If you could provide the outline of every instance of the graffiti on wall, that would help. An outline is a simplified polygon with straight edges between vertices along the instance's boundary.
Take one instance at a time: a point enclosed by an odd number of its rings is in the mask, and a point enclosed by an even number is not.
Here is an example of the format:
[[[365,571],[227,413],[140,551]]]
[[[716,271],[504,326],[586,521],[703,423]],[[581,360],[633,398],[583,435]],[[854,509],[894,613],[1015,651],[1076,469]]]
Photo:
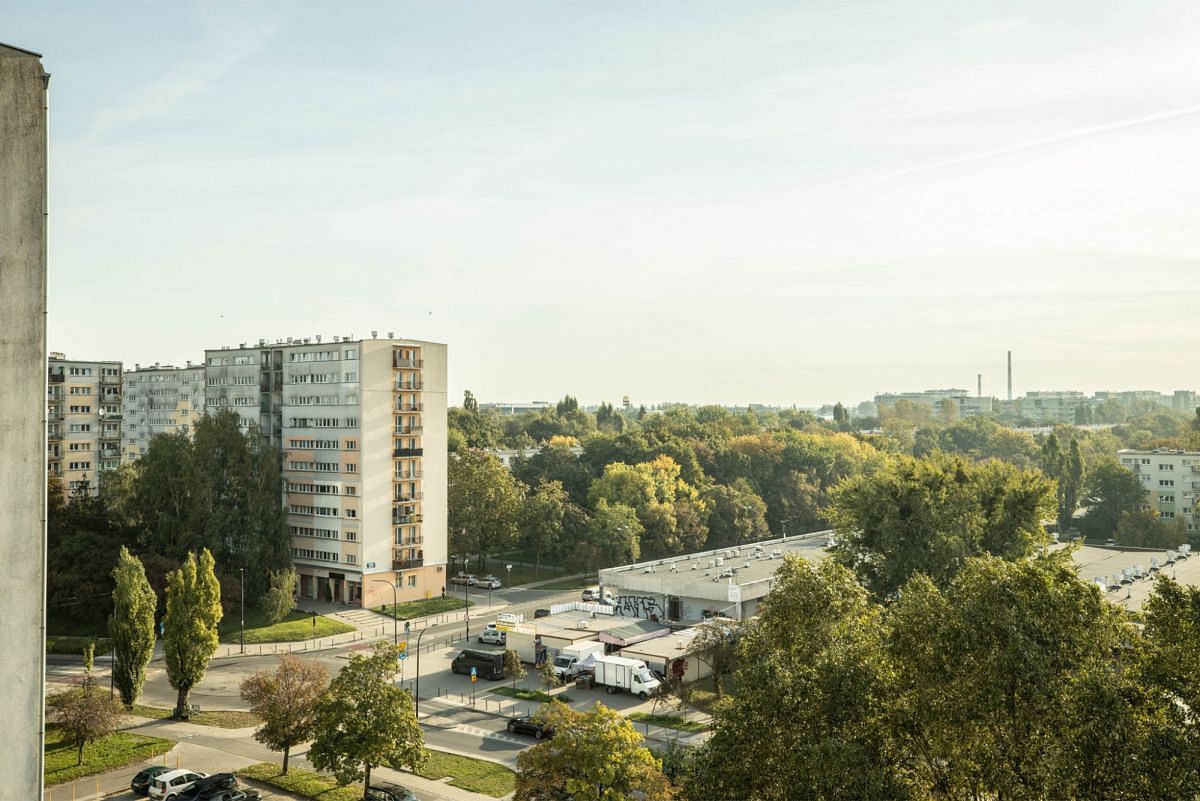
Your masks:
[[[615,612],[622,616],[628,616],[649,619],[661,619],[665,617],[665,611],[659,601],[652,597],[628,595],[622,595],[615,598]]]

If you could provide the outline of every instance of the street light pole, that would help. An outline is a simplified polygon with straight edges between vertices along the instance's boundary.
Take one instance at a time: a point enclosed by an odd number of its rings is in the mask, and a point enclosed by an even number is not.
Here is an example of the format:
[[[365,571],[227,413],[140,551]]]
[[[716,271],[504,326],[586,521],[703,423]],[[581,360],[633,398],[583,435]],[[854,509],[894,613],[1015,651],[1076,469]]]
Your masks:
[[[469,624],[469,591],[470,587],[468,579],[464,579],[464,610],[465,632],[465,637],[468,643],[470,639]],[[469,556],[464,556],[464,574],[469,573]]]
[[[416,641],[417,656],[416,659],[416,685],[414,695],[414,714],[417,718],[419,724],[419,690],[420,668],[420,657],[421,653],[420,644],[421,638],[428,628],[422,628],[418,634]]]
[[[239,580],[240,584],[240,653],[245,654],[244,643],[244,568],[239,568],[240,578]]]
[[[393,590],[394,599],[392,615],[393,617],[393,633],[394,645],[398,645],[398,630],[397,626],[398,612],[398,593],[396,584],[388,580],[380,579],[371,579],[375,583],[384,583],[390,585]]]

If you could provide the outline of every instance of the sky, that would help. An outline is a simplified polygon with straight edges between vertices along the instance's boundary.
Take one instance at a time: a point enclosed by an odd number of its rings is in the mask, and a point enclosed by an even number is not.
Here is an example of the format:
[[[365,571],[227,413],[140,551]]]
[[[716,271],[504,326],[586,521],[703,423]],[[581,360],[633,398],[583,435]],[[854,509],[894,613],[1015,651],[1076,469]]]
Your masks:
[[[182,364],[210,348],[275,338],[383,333],[449,343],[451,400],[469,389],[482,401],[554,400],[569,392],[583,401],[809,404],[862,400],[880,392],[954,386],[1004,396],[1005,351],[1013,350],[1015,390],[1200,388],[1193,370],[1200,332],[1200,4],[1185,2],[726,2],[194,2],[0,2],[0,41],[40,52],[51,77],[49,346],[71,357]]]

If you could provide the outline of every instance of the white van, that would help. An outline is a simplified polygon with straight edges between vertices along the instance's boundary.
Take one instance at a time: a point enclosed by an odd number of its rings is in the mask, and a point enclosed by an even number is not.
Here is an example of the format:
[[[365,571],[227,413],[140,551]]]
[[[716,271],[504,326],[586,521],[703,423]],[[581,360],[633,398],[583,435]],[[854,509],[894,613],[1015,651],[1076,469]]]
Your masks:
[[[160,774],[153,779],[149,786],[149,797],[156,801],[173,798],[189,788],[199,779],[204,778],[207,774],[194,772],[184,769],[177,769]]]

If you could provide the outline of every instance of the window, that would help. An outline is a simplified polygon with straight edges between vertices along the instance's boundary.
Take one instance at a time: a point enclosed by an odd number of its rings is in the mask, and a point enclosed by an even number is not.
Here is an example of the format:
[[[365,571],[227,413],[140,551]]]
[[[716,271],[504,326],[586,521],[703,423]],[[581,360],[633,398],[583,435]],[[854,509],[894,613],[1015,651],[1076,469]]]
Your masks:
[[[353,519],[357,517],[356,509],[345,509],[345,517]]]
[[[357,488],[354,486],[346,486],[344,489],[344,494],[348,496],[357,496]]]
[[[408,577],[408,587],[412,588],[416,587],[417,581],[417,574],[410,574]]]
[[[1167,519],[1172,519],[1175,517],[1175,513],[1172,511],[1161,511],[1160,514],[1160,518]]]
[[[1174,470],[1174,465],[1169,463],[1164,464],[1160,463],[1157,468],[1162,471]]]
[[[1159,487],[1173,487],[1175,484],[1174,480],[1166,479],[1162,479],[1164,480],[1159,480]]]
[[[349,348],[344,350],[344,359],[351,360],[357,359],[357,348]]]
[[[358,378],[356,372],[346,372],[344,378],[344,382],[357,382]]]
[[[1149,458],[1142,458],[1140,461],[1142,465],[1149,465],[1151,461]]]
[[[353,554],[345,554],[344,559],[345,563],[350,564],[356,564],[356,556]]]

